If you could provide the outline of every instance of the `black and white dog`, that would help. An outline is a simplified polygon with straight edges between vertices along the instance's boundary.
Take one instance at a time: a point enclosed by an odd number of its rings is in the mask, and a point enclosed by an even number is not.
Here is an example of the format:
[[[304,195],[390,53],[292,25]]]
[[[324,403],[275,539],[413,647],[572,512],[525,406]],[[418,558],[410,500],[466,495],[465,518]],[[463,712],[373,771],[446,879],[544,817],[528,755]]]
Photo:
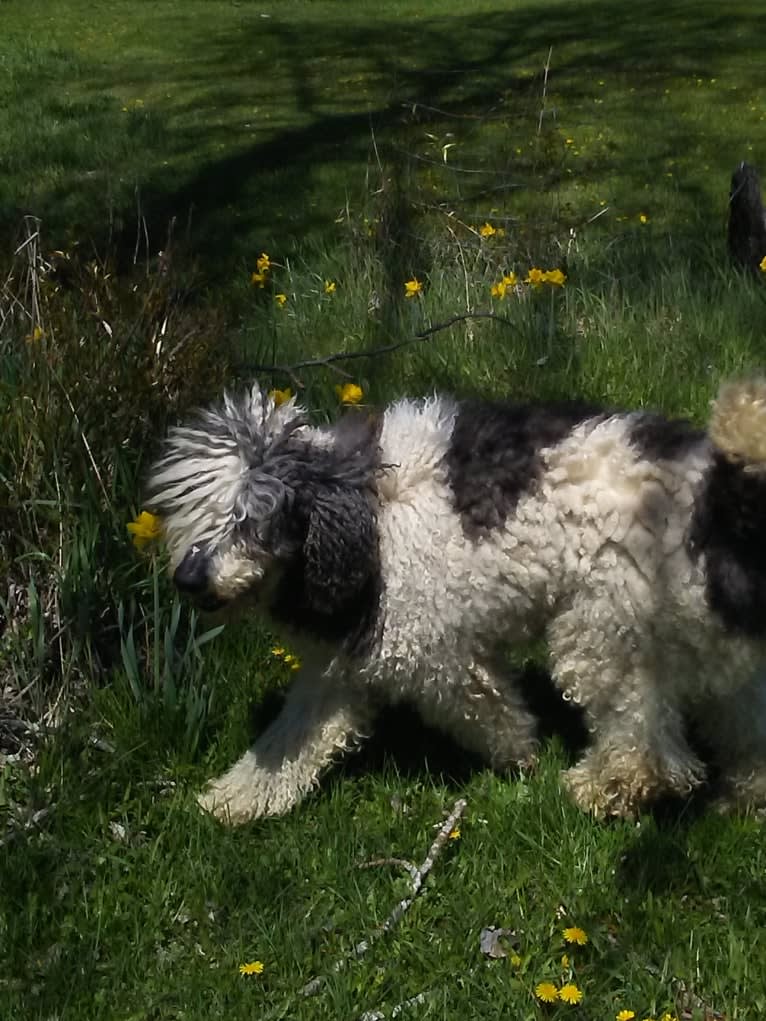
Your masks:
[[[278,406],[257,386],[171,431],[149,479],[149,503],[162,517],[176,585],[207,610],[252,599],[278,630],[286,631],[305,660],[279,717],[247,753],[200,797],[202,806],[233,824],[289,810],[315,785],[326,766],[365,736],[380,703],[403,700],[496,768],[535,761],[536,723],[497,652],[500,645],[545,633],[554,681],[564,696],[584,707],[592,745],[563,779],[580,807],[602,814],[630,814],[662,793],[686,793],[703,781],[706,771],[685,739],[684,716],[693,719],[717,757],[730,801],[757,804],[766,800],[766,691],[758,672],[766,649],[766,381],[726,383],[714,403],[708,432],[646,412],[610,413],[581,404],[525,405],[459,402],[442,396],[396,402],[377,414],[349,413],[335,426],[314,426],[293,401]]]

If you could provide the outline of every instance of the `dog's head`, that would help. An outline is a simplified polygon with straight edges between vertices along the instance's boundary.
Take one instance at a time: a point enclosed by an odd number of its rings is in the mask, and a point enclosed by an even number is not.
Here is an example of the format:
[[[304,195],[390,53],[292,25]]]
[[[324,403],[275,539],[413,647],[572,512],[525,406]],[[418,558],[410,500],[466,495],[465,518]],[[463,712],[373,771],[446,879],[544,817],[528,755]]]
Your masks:
[[[187,424],[171,429],[161,454],[149,472],[147,505],[161,515],[175,585],[205,609],[218,609],[246,596],[269,601],[288,583],[294,590],[288,595],[310,611],[329,616],[353,602],[377,566],[377,531],[375,525],[375,474],[378,466],[377,429],[373,420],[361,414],[345,415],[336,426],[311,427],[305,412],[292,400],[279,406],[256,385],[240,397],[225,396],[221,405],[199,413]]]

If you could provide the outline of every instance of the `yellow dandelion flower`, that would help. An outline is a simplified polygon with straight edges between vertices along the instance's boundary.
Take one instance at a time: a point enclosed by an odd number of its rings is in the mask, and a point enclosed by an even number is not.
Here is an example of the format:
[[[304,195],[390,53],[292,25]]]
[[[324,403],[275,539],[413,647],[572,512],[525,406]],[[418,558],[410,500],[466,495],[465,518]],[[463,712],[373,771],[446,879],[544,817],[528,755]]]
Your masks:
[[[324,289],[325,293],[329,295],[335,293],[337,285],[335,281],[325,281]]]
[[[522,957],[516,953],[512,953],[509,958],[509,962],[512,967],[517,968],[521,967],[522,963]]]
[[[450,831],[449,836],[449,840],[459,840],[461,836],[461,831],[459,827]]]
[[[499,282],[492,285],[490,289],[492,297],[500,300],[504,300],[507,285],[505,283],[503,279]]]
[[[532,285],[536,287],[540,287],[543,281],[544,274],[542,270],[538,268],[531,268],[524,282]]]
[[[239,965],[239,973],[244,976],[259,975],[263,973],[264,969],[264,964],[260,961],[253,961]]]
[[[283,658],[286,654],[286,650],[280,646],[276,646],[271,649],[271,653],[272,657],[277,658]]]
[[[423,287],[422,283],[417,278],[413,278],[410,280],[406,281],[404,285],[405,289],[405,298],[413,298],[422,293]]]
[[[256,261],[256,266],[259,273],[264,274],[268,273],[271,268],[271,263],[269,255],[263,251]]]
[[[545,1003],[552,1003],[556,1001],[559,995],[557,987],[551,982],[540,982],[535,988],[535,994],[538,999]]]
[[[32,333],[26,336],[26,342],[38,342],[44,338],[44,332],[41,326],[38,323],[33,329]]]
[[[277,407],[289,401],[293,396],[292,392],[290,388],[286,388],[284,389],[274,389],[268,392],[268,395],[271,399],[276,407]]]
[[[764,256],[764,257],[759,264],[759,268],[765,273],[766,273],[766,256]]]
[[[634,1011],[627,1009],[623,1009],[618,1012],[616,1016],[616,1021],[632,1021],[636,1016]]]
[[[565,141],[567,145],[571,145],[574,144],[574,139],[570,137],[567,137]]]
[[[649,218],[646,214],[642,213],[639,216],[639,220],[641,224],[645,224],[648,223]]]
[[[575,1005],[580,1003],[583,997],[582,991],[575,983],[566,983],[559,991],[559,997],[562,1001],[571,1005]]]
[[[287,303],[288,299],[287,295],[283,293],[279,293],[274,296],[277,304],[282,307]]]
[[[497,233],[497,229],[489,222],[485,222],[481,228],[479,229],[479,233],[482,238],[488,238],[493,236]]]
[[[301,662],[299,658],[295,657],[289,664],[292,671],[297,671],[301,669]]]
[[[567,943],[583,946],[588,943],[588,937],[585,931],[581,927],[569,927],[564,929],[562,934],[564,939]]]
[[[267,275],[262,272],[253,272],[251,275],[251,285],[260,289],[264,289],[267,281]]]
[[[142,549],[148,544],[158,539],[162,531],[162,522],[159,517],[147,511],[142,511],[134,521],[128,523],[126,527],[128,531],[132,536],[133,543],[137,549]]]
[[[565,274],[559,269],[547,270],[543,275],[543,281],[556,286],[563,286],[567,278]]]
[[[561,967],[564,969],[569,969],[571,964],[570,958],[567,954],[563,954],[561,958]]]
[[[677,1015],[673,1015],[666,1011],[661,1017],[661,1021],[678,1021]]]
[[[359,403],[363,396],[363,389],[356,384],[352,383],[347,383],[340,385],[335,386],[336,393],[340,402],[347,405],[354,405]]]
[[[517,276],[515,272],[503,275],[502,282],[506,287],[512,287],[516,285],[517,281]]]

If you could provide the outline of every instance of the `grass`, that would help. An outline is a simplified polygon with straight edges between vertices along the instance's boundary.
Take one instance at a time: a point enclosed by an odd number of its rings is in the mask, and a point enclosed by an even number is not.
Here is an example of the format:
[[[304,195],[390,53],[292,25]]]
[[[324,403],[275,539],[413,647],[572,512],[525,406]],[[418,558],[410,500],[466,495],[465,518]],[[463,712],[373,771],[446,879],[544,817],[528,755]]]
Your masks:
[[[224,831],[193,803],[202,783],[238,755],[273,712],[290,676],[270,652],[274,639],[249,622],[211,633],[174,601],[157,559],[135,556],[124,525],[139,510],[141,467],[168,421],[253,367],[372,350],[447,322],[455,314],[492,310],[497,319],[465,319],[388,355],[344,366],[370,403],[438,387],[464,394],[570,396],[653,407],[701,420],[720,378],[763,364],[764,289],[725,261],[722,240],[729,173],[742,157],[757,161],[765,113],[760,57],[766,18],[750,4],[3,3],[0,47],[0,1019],[356,1018],[428,994],[412,1015],[613,1018],[621,1008],[654,1018],[758,1017],[766,1006],[763,832],[752,819],[723,820],[701,805],[657,811],[636,824],[601,825],[577,813],[561,794],[556,774],[569,755],[561,741],[546,744],[539,772],[532,777],[496,778],[405,715],[388,717],[369,748],[287,818]],[[390,935],[307,999],[296,995],[377,926],[407,892],[405,876],[389,866],[360,870],[358,864],[390,856],[421,861],[444,815],[459,795],[469,800],[459,839],[447,843],[423,894]],[[301,385],[303,399],[318,416],[338,414],[334,386],[347,378],[329,369],[257,372],[270,385]],[[589,944],[570,952],[581,1006],[544,1006],[533,995],[537,982],[567,978],[561,929],[584,926]],[[484,959],[478,939],[487,925],[513,928],[519,961]],[[565,286],[534,288],[522,282],[531,266],[564,268]],[[249,283],[259,252],[274,263],[263,290]],[[520,278],[502,300],[489,289],[508,271]],[[262,976],[240,977],[237,966],[262,960]],[[404,281],[417,277],[423,292],[404,298]]]

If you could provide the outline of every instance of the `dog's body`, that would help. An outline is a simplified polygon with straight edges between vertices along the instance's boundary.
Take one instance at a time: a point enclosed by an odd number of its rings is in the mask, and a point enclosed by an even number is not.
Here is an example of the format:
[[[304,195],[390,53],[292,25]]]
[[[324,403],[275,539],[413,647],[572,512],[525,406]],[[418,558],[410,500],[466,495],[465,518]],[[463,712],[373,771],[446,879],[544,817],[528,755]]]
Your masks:
[[[202,805],[234,823],[289,810],[337,756],[365,736],[380,703],[407,699],[432,723],[498,768],[535,760],[536,724],[502,662],[501,646],[546,633],[554,681],[564,696],[582,705],[594,740],[585,757],[564,776],[578,804],[595,812],[628,814],[662,793],[688,793],[706,774],[685,738],[683,716],[692,717],[716,755],[732,796],[755,803],[766,797],[766,693],[756,674],[766,652],[766,547],[761,548],[761,517],[766,507],[766,385],[732,384],[718,396],[710,435],[648,413],[609,414],[584,405],[530,406],[461,403],[443,397],[394,403],[377,417],[349,414],[336,427],[314,428],[291,403],[277,408],[257,387],[241,402],[229,400],[191,427],[174,431],[151,479],[152,503],[162,514],[177,584],[210,605],[258,594],[264,611],[299,644],[305,662],[279,717],[246,755],[202,795]]]

